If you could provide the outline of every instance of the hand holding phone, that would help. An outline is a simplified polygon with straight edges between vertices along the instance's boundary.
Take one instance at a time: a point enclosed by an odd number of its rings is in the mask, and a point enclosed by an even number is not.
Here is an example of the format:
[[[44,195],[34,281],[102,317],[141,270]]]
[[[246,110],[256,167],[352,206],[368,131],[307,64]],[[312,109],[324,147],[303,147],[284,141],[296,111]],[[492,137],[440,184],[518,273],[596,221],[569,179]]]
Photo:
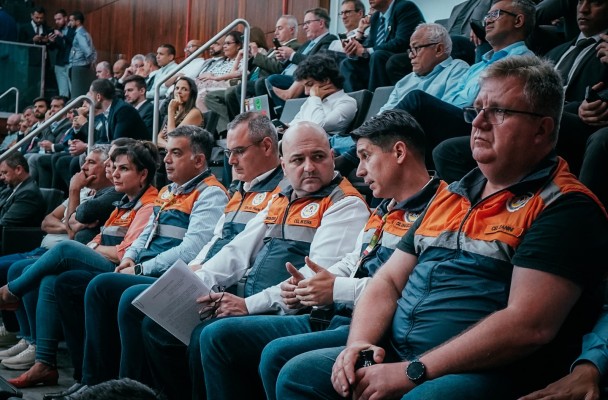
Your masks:
[[[273,44],[275,48],[276,49],[277,49],[282,46],[281,45],[280,41],[275,37],[273,39]]]

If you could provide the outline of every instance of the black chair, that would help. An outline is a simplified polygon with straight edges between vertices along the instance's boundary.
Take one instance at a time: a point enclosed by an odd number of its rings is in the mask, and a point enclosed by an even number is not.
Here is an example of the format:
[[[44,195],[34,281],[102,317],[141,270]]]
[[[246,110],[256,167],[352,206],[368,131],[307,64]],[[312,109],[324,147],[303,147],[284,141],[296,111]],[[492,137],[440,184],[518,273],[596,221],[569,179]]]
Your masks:
[[[16,253],[26,252],[39,247],[45,232],[39,227],[28,227],[4,226],[1,231],[0,254],[4,255]],[[64,199],[64,194],[61,190],[50,188],[41,188],[40,190],[45,202],[44,206],[46,210],[47,215],[51,213]]]
[[[373,94],[368,89],[363,89],[358,91],[347,93],[350,97],[355,99],[357,103],[357,111],[354,118],[352,123],[348,130],[349,132],[357,128],[364,122],[367,115],[368,110],[372,100]]]
[[[371,101],[368,107],[367,112],[362,122],[362,123],[368,120],[379,112],[379,111],[387,102],[395,86],[385,86],[376,88],[371,99]]]

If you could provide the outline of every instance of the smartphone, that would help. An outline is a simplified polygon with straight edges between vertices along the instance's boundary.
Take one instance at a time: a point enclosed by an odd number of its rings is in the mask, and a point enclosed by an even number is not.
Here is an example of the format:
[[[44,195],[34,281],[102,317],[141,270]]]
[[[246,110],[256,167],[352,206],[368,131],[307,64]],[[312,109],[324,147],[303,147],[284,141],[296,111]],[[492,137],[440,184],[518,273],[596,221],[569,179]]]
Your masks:
[[[271,121],[276,128],[281,128],[285,130],[289,127],[284,123],[278,119],[274,119]]]
[[[608,90],[603,90],[599,91],[599,92],[593,89],[591,85],[590,85],[586,87],[585,96],[585,100],[588,102],[593,102],[599,100],[601,100],[605,102],[608,102]]]
[[[273,39],[273,44],[276,49],[279,49],[277,48],[281,47],[281,45],[280,41],[275,37]]]
[[[360,353],[355,365],[355,369],[357,369],[371,366],[375,364],[376,364],[373,358],[373,350],[361,350]]]

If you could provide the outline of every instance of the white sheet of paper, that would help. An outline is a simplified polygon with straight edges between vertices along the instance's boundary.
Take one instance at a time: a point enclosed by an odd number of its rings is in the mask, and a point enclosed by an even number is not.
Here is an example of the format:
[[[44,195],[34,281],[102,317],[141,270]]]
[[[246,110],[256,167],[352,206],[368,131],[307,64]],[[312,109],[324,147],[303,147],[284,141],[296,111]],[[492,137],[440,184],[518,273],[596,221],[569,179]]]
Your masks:
[[[132,304],[185,344],[189,344],[191,333],[200,322],[198,311],[202,306],[196,303],[196,298],[209,294],[210,288],[179,258],[158,280],[133,300]]]

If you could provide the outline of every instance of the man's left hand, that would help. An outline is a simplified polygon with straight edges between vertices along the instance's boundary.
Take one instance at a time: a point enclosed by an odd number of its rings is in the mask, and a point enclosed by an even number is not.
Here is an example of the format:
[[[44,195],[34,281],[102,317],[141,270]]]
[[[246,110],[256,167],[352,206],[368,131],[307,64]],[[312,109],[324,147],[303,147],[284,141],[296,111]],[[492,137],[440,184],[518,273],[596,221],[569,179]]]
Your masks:
[[[334,91],[334,86],[330,83],[326,83],[318,85],[313,85],[310,91],[310,96],[313,96],[318,97],[322,100],[329,95]]]
[[[202,304],[203,308],[212,306],[215,303],[219,301],[215,312],[215,316],[218,317],[234,316],[249,315],[248,310],[246,306],[245,299],[229,293],[212,293],[212,294],[198,298],[196,303]]]
[[[599,387],[600,377],[599,372],[593,364],[586,362],[576,366],[572,372],[561,379],[549,385],[545,388],[532,393],[519,399],[520,400],[598,400],[600,397],[600,391]]]
[[[384,364],[378,364],[356,370],[356,383],[353,389],[353,400],[376,398],[400,398],[414,386],[405,375],[405,367],[406,363],[388,363]]]
[[[358,56],[356,57],[360,57],[364,54],[365,49],[361,43],[359,41],[350,39],[347,43],[346,42],[343,46],[345,52],[347,56],[351,57]]]

